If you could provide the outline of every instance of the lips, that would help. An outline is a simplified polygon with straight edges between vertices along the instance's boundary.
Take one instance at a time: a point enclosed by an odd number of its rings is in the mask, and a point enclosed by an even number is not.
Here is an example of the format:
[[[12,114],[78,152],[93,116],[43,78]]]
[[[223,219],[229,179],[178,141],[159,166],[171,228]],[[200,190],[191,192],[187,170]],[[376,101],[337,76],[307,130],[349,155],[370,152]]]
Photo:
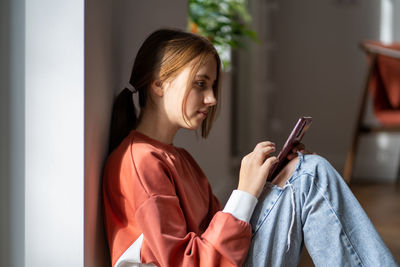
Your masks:
[[[205,116],[203,117],[206,117],[208,113],[208,110],[201,110],[197,112],[203,115]]]

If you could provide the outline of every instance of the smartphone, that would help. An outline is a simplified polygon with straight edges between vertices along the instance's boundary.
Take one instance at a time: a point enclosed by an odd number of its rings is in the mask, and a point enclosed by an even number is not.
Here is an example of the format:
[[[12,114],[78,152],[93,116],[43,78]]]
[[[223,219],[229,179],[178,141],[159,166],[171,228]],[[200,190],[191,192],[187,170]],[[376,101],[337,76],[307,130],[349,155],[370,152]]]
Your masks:
[[[312,117],[308,117],[302,116],[304,117],[300,117],[288,138],[285,143],[282,149],[279,153],[277,157],[278,161],[272,166],[268,175],[267,181],[272,181],[288,162],[287,156],[294,152],[291,150],[298,145],[306,132],[310,126],[312,121]]]

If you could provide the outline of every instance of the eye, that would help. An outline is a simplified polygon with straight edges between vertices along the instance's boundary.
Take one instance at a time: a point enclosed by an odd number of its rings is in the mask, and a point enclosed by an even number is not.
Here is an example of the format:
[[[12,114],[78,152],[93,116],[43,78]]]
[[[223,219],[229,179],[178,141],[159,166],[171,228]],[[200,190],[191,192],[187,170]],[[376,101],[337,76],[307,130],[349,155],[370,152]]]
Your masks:
[[[199,80],[194,82],[195,86],[201,89],[205,88],[206,86],[206,82],[202,80]]]

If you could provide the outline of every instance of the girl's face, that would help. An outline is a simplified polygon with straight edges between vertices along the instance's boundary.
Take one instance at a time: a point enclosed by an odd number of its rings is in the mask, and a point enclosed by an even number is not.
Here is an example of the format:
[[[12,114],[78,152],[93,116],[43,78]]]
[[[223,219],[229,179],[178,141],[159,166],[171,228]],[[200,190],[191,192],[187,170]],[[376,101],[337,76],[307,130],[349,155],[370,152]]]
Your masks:
[[[206,63],[200,67],[194,76],[194,80],[189,81],[190,77],[190,73],[193,67],[193,64],[188,64],[176,78],[167,83],[163,86],[164,92],[164,109],[171,123],[179,128],[198,129],[207,115],[210,107],[214,106],[217,102],[214,93],[213,88],[216,81],[217,69],[217,64],[213,55],[209,55],[207,58]],[[190,86],[186,102],[185,109],[184,109],[187,121],[184,120],[182,114],[182,107],[186,90],[188,85]]]

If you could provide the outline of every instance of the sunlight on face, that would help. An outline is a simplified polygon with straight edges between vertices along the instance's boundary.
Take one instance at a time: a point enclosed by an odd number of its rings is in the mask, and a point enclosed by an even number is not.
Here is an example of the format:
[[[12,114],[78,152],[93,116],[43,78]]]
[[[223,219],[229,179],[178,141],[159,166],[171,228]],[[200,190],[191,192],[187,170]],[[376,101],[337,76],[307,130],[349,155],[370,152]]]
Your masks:
[[[211,55],[207,57],[206,63],[199,68],[195,75],[194,80],[189,83],[190,73],[193,67],[193,62],[189,64],[183,70],[176,78],[169,82],[168,81],[164,87],[164,108],[170,122],[180,128],[195,129],[199,128],[202,122],[206,117],[210,108],[216,104],[216,99],[213,90],[213,86],[216,80],[217,70],[217,64],[214,56]],[[188,84],[190,84],[189,92],[187,98],[185,112],[187,122],[184,120],[182,112],[182,106],[185,94]]]

